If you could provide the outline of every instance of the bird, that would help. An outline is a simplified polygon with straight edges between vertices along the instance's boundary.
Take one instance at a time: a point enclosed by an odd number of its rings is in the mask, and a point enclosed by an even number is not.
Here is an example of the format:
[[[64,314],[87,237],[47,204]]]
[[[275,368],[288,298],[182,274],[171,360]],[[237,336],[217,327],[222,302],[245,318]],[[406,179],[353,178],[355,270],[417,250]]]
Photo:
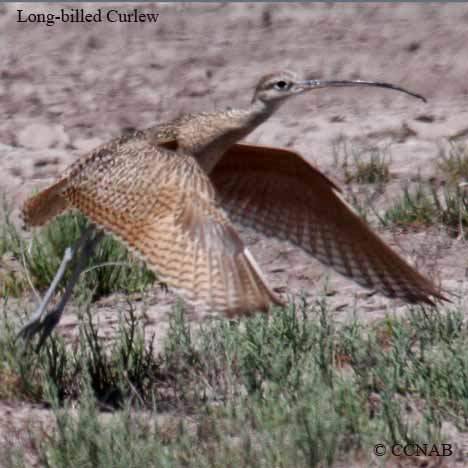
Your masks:
[[[38,333],[42,344],[58,323],[75,284],[93,249],[105,233],[118,239],[140,258],[175,292],[205,314],[232,318],[267,310],[273,305],[283,306],[284,302],[271,288],[265,275],[236,230],[236,225],[252,228],[263,235],[291,243],[361,286],[407,302],[433,305],[442,300],[448,300],[437,287],[384,242],[378,235],[346,202],[338,185],[294,150],[249,144],[241,140],[270,117],[289,99],[323,88],[357,86],[390,89],[426,101],[423,96],[387,82],[356,80],[324,80],[305,78],[287,69],[265,74],[256,85],[251,102],[246,107],[182,115],[174,120],[118,137],[98,147],[71,164],[53,184],[28,199],[21,208],[25,226],[31,228],[42,225],[65,211],[76,208],[89,219],[90,225],[77,243],[66,251],[59,270],[43,300],[18,335],[28,340]],[[68,264],[73,257],[78,257],[73,274],[57,307],[49,312],[47,307]]]

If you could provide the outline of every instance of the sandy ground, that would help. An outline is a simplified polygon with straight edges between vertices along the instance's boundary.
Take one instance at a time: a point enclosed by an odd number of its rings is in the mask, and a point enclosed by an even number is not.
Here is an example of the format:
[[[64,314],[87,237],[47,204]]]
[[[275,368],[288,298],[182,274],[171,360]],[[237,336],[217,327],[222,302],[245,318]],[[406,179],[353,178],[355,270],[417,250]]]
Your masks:
[[[319,78],[365,79],[390,81],[427,96],[428,105],[398,93],[372,89],[322,90],[291,102],[247,138],[251,142],[293,147],[333,177],[341,176],[333,167],[332,142],[342,136],[371,145],[389,146],[392,155],[391,172],[394,177],[377,202],[382,208],[401,191],[401,185],[409,180],[439,178],[435,161],[448,136],[468,139],[468,63],[465,52],[468,41],[468,4],[244,4],[149,4],[137,6],[140,11],[160,13],[157,24],[114,23],[45,25],[17,22],[19,8],[25,13],[58,13],[61,8],[79,7],[93,14],[99,7],[105,12],[112,6],[87,3],[78,5],[0,4],[0,186],[16,215],[18,207],[34,187],[43,187],[79,155],[130,128],[142,128],[186,113],[248,104],[257,79],[266,72],[285,67]],[[403,313],[408,312],[398,304],[368,293],[325,269],[295,249],[248,234],[244,236],[278,291],[293,293],[303,289],[312,297],[326,287],[339,320],[358,295],[361,320],[373,320],[383,315],[389,306]],[[387,240],[449,291],[463,293],[467,285],[464,272],[468,265],[465,243],[449,238],[439,229],[414,234],[382,233]],[[155,290],[146,317],[163,334],[173,296]],[[103,323],[115,323],[112,305],[100,304]],[[77,317],[69,313],[62,325],[62,331],[73,334]],[[125,12],[136,6],[121,4],[112,7]]]

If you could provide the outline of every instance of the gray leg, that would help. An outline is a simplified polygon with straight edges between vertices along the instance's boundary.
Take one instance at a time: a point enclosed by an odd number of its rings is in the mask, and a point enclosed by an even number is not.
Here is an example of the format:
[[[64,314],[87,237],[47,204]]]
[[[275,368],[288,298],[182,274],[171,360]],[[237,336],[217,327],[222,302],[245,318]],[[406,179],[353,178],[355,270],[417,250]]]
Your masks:
[[[58,323],[81,273],[86,266],[87,260],[92,253],[94,248],[103,236],[102,232],[95,233],[95,228],[91,224],[77,242],[72,248],[67,248],[58,271],[47,292],[43,300],[38,307],[29,321],[23,326],[18,335],[28,342],[36,333],[41,333],[40,340],[38,346],[39,349]],[[46,313],[48,305],[57,287],[65,272],[68,265],[73,258],[77,258],[72,276],[68,283],[58,306],[48,313]]]

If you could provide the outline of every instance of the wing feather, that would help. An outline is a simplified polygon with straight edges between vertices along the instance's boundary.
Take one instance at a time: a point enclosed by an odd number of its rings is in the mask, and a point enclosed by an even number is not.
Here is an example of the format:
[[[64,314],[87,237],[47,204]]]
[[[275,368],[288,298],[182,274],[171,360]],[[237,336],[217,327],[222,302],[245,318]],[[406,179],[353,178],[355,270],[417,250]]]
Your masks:
[[[327,265],[365,287],[377,290],[390,297],[398,297],[410,303],[420,302],[433,304],[433,298],[445,299],[432,282],[419,273],[385,243],[379,237],[349,206],[341,197],[339,188],[321,172],[301,158],[299,154],[289,150],[242,144],[237,144],[225,153],[210,175],[211,180],[220,197],[223,206],[233,220],[257,230],[264,234],[294,243]]]

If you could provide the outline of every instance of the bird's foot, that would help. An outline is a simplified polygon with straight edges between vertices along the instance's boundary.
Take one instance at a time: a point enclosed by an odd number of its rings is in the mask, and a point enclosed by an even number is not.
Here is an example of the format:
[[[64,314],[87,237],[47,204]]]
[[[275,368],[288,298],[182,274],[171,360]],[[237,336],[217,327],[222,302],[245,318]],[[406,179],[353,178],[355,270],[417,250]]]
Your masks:
[[[43,313],[37,313],[42,312],[39,308],[30,320],[22,327],[17,336],[17,338],[21,338],[27,343],[29,343],[33,337],[39,334],[39,341],[37,347],[37,351],[41,348],[46,339],[50,336],[53,330],[60,320],[66,304],[60,304],[50,312],[44,316]]]

